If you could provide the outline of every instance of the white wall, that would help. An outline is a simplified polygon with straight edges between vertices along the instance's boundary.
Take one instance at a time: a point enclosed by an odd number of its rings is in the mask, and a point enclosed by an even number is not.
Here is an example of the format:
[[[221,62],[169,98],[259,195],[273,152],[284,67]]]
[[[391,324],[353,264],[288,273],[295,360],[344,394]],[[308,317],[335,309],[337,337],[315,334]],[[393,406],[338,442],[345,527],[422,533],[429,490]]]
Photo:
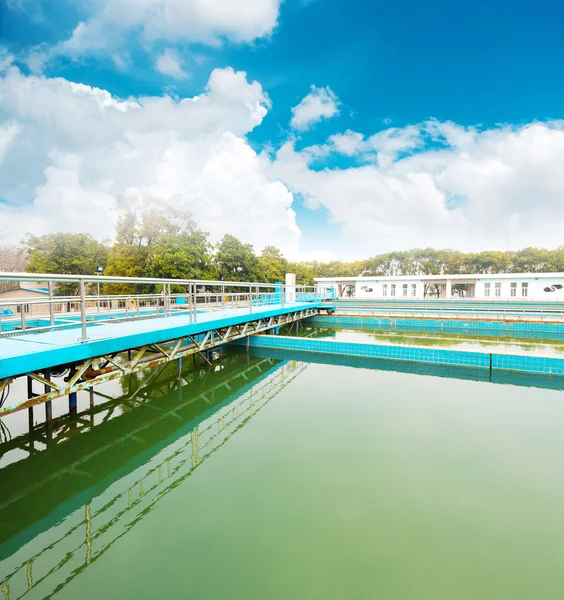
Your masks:
[[[389,281],[376,279],[372,280],[368,279],[356,282],[355,289],[356,298],[366,299],[375,298],[403,298],[407,299],[412,298],[423,298],[424,288],[422,281],[412,278],[401,280]],[[415,297],[412,293],[412,285],[416,286],[416,290]],[[392,285],[395,285],[395,296],[391,296],[392,290]],[[387,286],[387,294],[385,297],[383,293],[384,286]],[[404,285],[407,285],[407,295],[404,297]]]
[[[476,280],[476,298],[485,299],[504,299],[515,300],[526,298],[533,300],[564,300],[564,277],[558,276],[551,278],[537,278],[532,276],[525,278],[519,277],[498,279],[492,278]],[[516,296],[511,296],[511,283],[517,283]],[[527,283],[527,295],[523,297],[523,283]],[[486,297],[486,284],[490,283],[490,295]],[[496,283],[500,284],[500,296],[496,296]],[[552,291],[545,291],[545,288],[550,288]],[[558,290],[558,286],[563,286],[559,289]]]
[[[476,277],[475,293],[474,298],[479,299],[504,300],[518,300],[522,299],[552,301],[556,300],[564,301],[564,275],[558,275],[554,277],[544,277],[538,278],[533,275],[525,277],[517,275],[513,277],[487,278]],[[355,282],[355,298],[362,299],[411,299],[415,298],[422,299],[424,295],[424,281],[408,277],[392,281],[379,278],[364,278]],[[318,289],[338,288],[337,282],[323,282],[317,284]],[[516,297],[511,296],[511,282],[517,283]],[[485,283],[490,283],[490,294],[488,298],[485,294]],[[522,283],[527,283],[527,297],[522,295]],[[408,297],[403,296],[403,284],[408,284]],[[500,284],[500,296],[495,296],[496,283]],[[391,285],[397,286],[395,296],[391,296]],[[416,285],[416,295],[412,296],[412,284]],[[387,285],[387,295],[383,297],[383,285]],[[453,286],[457,283],[457,279],[451,279]],[[545,289],[554,287],[554,291],[544,291]]]

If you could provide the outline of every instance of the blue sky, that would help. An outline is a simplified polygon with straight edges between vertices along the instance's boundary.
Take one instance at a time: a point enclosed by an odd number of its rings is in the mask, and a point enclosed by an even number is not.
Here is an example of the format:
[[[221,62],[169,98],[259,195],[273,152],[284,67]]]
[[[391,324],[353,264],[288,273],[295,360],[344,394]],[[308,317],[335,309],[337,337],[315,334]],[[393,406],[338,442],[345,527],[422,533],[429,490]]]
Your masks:
[[[463,250],[564,244],[558,223],[564,216],[564,178],[559,167],[564,157],[563,6],[555,2],[398,2],[323,0],[215,0],[217,11],[201,0],[138,0],[133,11],[128,0],[59,1],[55,10],[49,0],[9,0],[0,7],[1,84],[0,101],[0,228],[11,242],[30,228],[37,233],[85,228],[98,237],[110,236],[116,198],[126,194],[141,204],[155,199],[188,207],[216,239],[228,230],[260,247],[272,241],[292,256],[350,258],[415,246],[458,247]],[[206,96],[205,112],[184,111],[183,99]]]

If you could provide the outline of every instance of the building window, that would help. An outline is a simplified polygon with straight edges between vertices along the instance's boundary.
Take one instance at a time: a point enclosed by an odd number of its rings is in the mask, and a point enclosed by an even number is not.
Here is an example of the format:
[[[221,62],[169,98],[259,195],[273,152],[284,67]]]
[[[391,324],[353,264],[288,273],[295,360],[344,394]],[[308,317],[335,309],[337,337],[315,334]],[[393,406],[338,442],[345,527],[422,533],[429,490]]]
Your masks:
[[[408,284],[403,284],[403,296],[406,297],[408,296]]]
[[[510,287],[510,293],[511,297],[516,297],[517,295],[517,283],[515,282],[511,282]]]
[[[416,284],[412,284],[411,287],[411,293],[412,297],[414,297],[416,296],[416,292],[417,288]]]
[[[490,296],[490,292],[491,284],[489,283],[485,283],[484,286],[484,293],[485,297],[489,297]]]
[[[496,297],[500,297],[501,295],[501,283],[499,282],[500,283],[495,283],[495,295]]]
[[[391,291],[390,296],[395,297],[396,293],[396,286],[395,284],[391,284]]]
[[[26,314],[30,312],[30,305],[26,304],[22,306],[24,306],[24,313],[26,313]],[[23,305],[16,305],[16,312],[17,314],[21,314],[21,306]]]
[[[382,293],[383,297],[385,297],[387,296],[388,288],[387,284],[383,284],[382,289]]]
[[[528,282],[527,284],[526,282],[521,284],[522,286],[522,297],[528,297]]]

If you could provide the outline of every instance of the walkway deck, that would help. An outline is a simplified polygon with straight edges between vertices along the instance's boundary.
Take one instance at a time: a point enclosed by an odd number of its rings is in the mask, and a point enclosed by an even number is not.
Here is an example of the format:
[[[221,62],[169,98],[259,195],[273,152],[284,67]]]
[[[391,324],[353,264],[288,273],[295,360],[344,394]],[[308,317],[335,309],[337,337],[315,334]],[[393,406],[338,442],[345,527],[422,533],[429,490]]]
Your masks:
[[[41,333],[16,335],[12,337],[0,339],[0,380],[40,371],[56,366],[85,360],[141,347],[150,344],[157,344],[191,335],[204,334],[211,330],[240,325],[261,319],[268,319],[307,309],[331,309],[327,302],[304,302],[300,303],[271,304],[263,307],[255,306],[250,313],[249,307],[202,313],[198,313],[197,322],[192,322],[189,314],[175,314],[147,320],[135,320],[116,323],[88,324],[88,341],[81,342],[79,328]]]

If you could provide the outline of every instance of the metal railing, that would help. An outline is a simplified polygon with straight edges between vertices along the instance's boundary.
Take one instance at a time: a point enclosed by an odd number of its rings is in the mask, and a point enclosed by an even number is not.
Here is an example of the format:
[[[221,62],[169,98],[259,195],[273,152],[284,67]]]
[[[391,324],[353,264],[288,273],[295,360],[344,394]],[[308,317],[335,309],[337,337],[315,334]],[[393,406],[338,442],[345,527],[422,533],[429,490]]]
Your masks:
[[[0,337],[81,327],[81,341],[87,341],[87,328],[91,325],[135,319],[146,319],[178,315],[188,315],[191,323],[195,323],[202,312],[242,309],[250,313],[265,306],[288,306],[316,303],[334,303],[334,297],[331,292],[319,291],[312,287],[265,283],[147,278],[113,277],[107,276],[13,273],[0,273],[0,282],[16,282],[20,285],[26,282],[42,283],[44,287],[35,289],[37,295],[33,297],[13,297],[2,300],[0,295]],[[76,287],[74,295],[58,295],[58,286]],[[111,293],[112,286],[127,287],[127,293]],[[33,289],[27,288],[28,295]]]

